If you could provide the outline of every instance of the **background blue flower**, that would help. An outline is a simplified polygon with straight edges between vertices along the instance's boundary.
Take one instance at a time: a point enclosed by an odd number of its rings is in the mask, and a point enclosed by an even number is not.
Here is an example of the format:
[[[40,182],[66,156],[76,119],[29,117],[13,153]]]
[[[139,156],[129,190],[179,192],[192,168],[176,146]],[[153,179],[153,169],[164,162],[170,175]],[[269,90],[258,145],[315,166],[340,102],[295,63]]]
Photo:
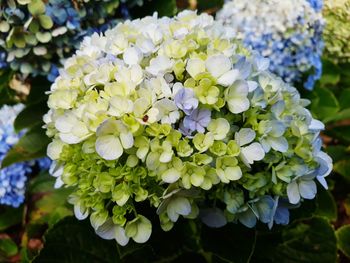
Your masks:
[[[27,179],[27,175],[32,172],[33,165],[37,164],[40,170],[47,170],[51,164],[51,161],[47,158],[43,158],[33,162],[28,162],[16,163],[0,170],[0,204],[2,204],[17,207],[24,201],[25,190],[25,186]],[[25,132],[16,133],[13,126],[14,121],[18,113],[23,109],[23,105],[19,104],[14,106],[3,106],[0,110],[0,164],[5,157],[7,153],[18,141]]]
[[[270,59],[270,70],[278,75],[288,82],[293,83],[303,83],[305,88],[311,90],[317,80],[321,77],[322,69],[321,57],[324,44],[322,40],[322,35],[324,24],[321,13],[323,4],[323,0],[302,0],[294,1],[290,0],[280,1],[272,0],[264,1],[232,0],[225,4],[223,8],[218,14],[217,18],[227,25],[233,28],[234,32],[240,36],[246,46],[266,57]]]

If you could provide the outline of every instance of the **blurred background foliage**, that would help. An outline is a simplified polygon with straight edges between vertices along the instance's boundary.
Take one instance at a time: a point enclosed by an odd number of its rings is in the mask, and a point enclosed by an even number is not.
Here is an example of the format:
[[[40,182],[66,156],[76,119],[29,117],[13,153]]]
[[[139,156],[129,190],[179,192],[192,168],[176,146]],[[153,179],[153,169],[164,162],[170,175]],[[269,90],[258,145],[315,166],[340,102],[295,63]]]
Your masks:
[[[350,63],[345,61],[329,60],[325,56],[323,66],[323,75],[312,92],[300,89],[303,97],[309,98],[312,102],[309,108],[314,116],[326,123],[326,129],[323,134],[326,152],[334,159],[334,171],[328,178],[331,186],[329,192],[318,188],[319,196],[314,200],[304,202],[301,209],[293,210],[291,224],[286,227],[277,226],[271,231],[259,224],[254,230],[232,224],[220,229],[210,229],[195,221],[183,221],[168,233],[154,229],[150,242],[140,245],[134,243],[124,247],[117,246],[116,242],[103,240],[94,233],[88,222],[78,222],[72,215],[72,210],[66,199],[71,189],[59,189],[53,190],[54,178],[49,176],[48,171],[37,174],[33,173],[28,185],[26,195],[26,203],[19,208],[0,207],[0,262],[132,262],[172,262],[306,262],[324,263],[337,262],[349,262],[350,258],[350,74]],[[15,130],[20,131],[27,128],[26,133],[8,154],[2,163],[4,167],[16,162],[34,159],[45,155],[47,145],[49,141],[41,127],[43,114],[47,111],[45,92],[50,89],[50,82],[41,76],[22,78],[16,71],[5,69],[0,71],[0,105],[22,102],[27,106],[18,116],[15,122]],[[144,0],[142,6],[135,5],[129,11],[131,17],[136,18],[151,14],[156,10],[161,15],[171,16],[183,9],[189,8],[213,14],[223,5],[224,0]]]

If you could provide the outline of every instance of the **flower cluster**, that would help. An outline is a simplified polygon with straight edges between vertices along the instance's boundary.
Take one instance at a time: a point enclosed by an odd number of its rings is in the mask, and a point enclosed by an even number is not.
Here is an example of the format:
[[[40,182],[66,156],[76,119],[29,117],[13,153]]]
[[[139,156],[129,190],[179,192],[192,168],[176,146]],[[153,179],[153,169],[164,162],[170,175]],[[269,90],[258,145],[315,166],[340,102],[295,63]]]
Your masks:
[[[229,29],[214,21],[211,16],[204,14],[198,16],[195,12],[183,11],[174,18],[146,17],[140,20],[128,21],[100,35],[96,34],[86,38],[75,55],[67,60],[61,73],[52,86],[48,102],[50,109],[44,118],[48,136],[53,138],[48,147],[48,156],[55,161],[51,168],[52,175],[56,177],[56,187],[71,186],[74,190],[69,200],[74,206],[75,215],[79,219],[90,217],[91,224],[100,236],[107,239],[116,239],[119,244],[124,245],[131,239],[139,243],[146,242],[151,235],[152,221],[144,216],[145,211],[150,212],[150,207],[157,211],[161,226],[165,231],[171,229],[180,216],[191,219],[199,217],[209,226],[219,227],[229,222],[239,222],[251,228],[259,221],[268,224],[287,224],[289,220],[289,208],[298,204],[304,199],[313,199],[316,194],[316,181],[327,187],[324,177],[328,175],[332,166],[330,158],[321,150],[320,130],[324,127],[322,123],[314,119],[305,107],[309,101],[300,98],[298,91],[267,71],[269,64],[267,59],[251,53],[232,37]]]
[[[97,32],[103,31],[117,23],[117,17],[122,17],[123,14],[128,16],[128,6],[137,4],[135,1],[129,1],[127,5],[117,0],[100,0],[96,1],[82,0],[75,1],[63,0],[50,0],[46,1],[40,0],[11,0],[4,3],[0,8],[0,69],[6,66],[10,66],[13,70],[20,71],[25,77],[29,74],[38,75],[38,74],[48,76],[49,81],[53,81],[58,74],[57,68],[61,66],[62,60],[72,55],[73,51],[78,48],[80,43],[84,36]],[[138,5],[143,2],[138,1]]]
[[[324,16],[326,20],[326,26],[324,30],[325,52],[325,56],[330,60],[336,62],[350,62],[350,45],[349,41],[350,37],[350,0],[325,0]]]
[[[24,201],[25,185],[27,179],[26,175],[32,171],[33,166],[37,165],[40,170],[48,170],[52,162],[47,158],[43,158],[36,161],[30,162],[16,163],[8,167],[6,167],[0,170],[0,204],[10,205],[8,206],[18,207]],[[0,164],[8,152],[18,141],[24,133],[24,131],[17,134],[14,130],[13,124],[18,113],[23,109],[24,105],[20,104],[13,106],[3,106],[0,110]]]
[[[217,14],[217,19],[230,26],[238,38],[242,39],[245,45],[260,53],[262,55],[269,58],[271,62],[269,69],[281,77],[286,81],[292,83],[304,83],[304,87],[308,89],[312,89],[316,80],[320,78],[322,71],[321,57],[323,48],[322,33],[324,23],[321,12],[323,0],[269,0],[265,1],[255,0],[251,1],[247,0],[233,0],[226,3],[221,11]],[[306,80],[303,79],[308,75]]]

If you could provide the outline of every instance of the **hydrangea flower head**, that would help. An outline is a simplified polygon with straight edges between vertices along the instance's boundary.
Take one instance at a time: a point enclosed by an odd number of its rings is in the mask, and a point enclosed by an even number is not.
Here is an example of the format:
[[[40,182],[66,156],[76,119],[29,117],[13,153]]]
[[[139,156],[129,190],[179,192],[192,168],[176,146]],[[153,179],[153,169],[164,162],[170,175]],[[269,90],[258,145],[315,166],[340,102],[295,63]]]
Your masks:
[[[84,36],[90,35],[95,32],[103,31],[117,24],[118,20],[128,15],[128,8],[136,4],[135,1],[129,1],[119,8],[120,0],[100,0],[94,1],[86,0],[82,1],[56,0],[44,0],[22,1],[17,0],[15,1],[5,1],[0,10],[0,68],[8,67],[23,75],[23,77],[40,75],[47,76],[52,83],[56,76],[57,68],[62,66],[62,62],[68,57],[72,55],[73,51],[78,47]],[[137,2],[141,6],[142,0]]]
[[[239,222],[251,228],[259,221],[270,226],[289,223],[289,209],[306,199],[315,198],[317,181],[327,188],[325,178],[330,172],[332,161],[321,149],[319,133],[324,127],[322,123],[314,119],[306,108],[308,101],[301,99],[297,90],[267,70],[268,61],[244,48],[230,33],[230,29],[215,21],[211,16],[190,11],[183,11],[173,18],[153,16],[123,23],[112,29],[86,38],[75,55],[66,61],[64,68],[52,86],[48,102],[50,109],[44,118],[48,135],[53,138],[48,147],[48,156],[55,161],[51,168],[52,175],[56,177],[56,187],[71,186],[75,189],[69,200],[74,206],[75,215],[79,219],[89,218],[97,234],[106,239],[115,239],[120,245],[126,245],[130,239],[140,243],[146,242],[151,235],[153,223],[142,214],[149,206],[158,214],[161,226],[165,231],[170,230],[180,217],[192,219],[199,217],[209,226],[219,227],[229,222]]]
[[[2,204],[17,207],[24,202],[25,184],[27,180],[27,175],[32,172],[33,167],[37,165],[40,170],[48,170],[51,164],[51,160],[47,158],[43,158],[30,162],[26,162],[16,163],[4,168],[0,169],[0,204]],[[0,165],[7,153],[18,141],[25,131],[23,131],[16,133],[14,129],[14,122],[17,115],[24,107],[21,103],[14,106],[10,106],[4,105],[0,110]]]
[[[286,81],[292,83],[303,83],[306,89],[312,89],[316,80],[321,77],[322,69],[321,58],[323,46],[322,33],[324,22],[322,16],[322,12],[323,0],[285,0],[281,1],[277,0],[270,0],[264,1],[256,0],[252,1],[246,0],[231,0],[225,4],[223,8],[217,15],[218,20],[230,26],[234,34],[243,41],[246,46],[256,51],[261,55],[270,59],[269,69],[281,77]],[[307,74],[307,80],[303,80]]]
[[[11,206],[18,207],[24,200],[25,185],[26,179],[26,174],[30,172],[31,170],[30,166],[25,163],[17,163],[5,168],[0,170],[0,204],[3,204]],[[13,123],[18,113],[23,109],[23,105],[19,104],[15,106],[10,106],[4,105],[0,110],[0,164],[3,159],[8,151],[20,138],[21,134],[16,134],[13,127]]]
[[[325,57],[330,60],[336,62],[350,62],[350,45],[348,40],[350,39],[350,0],[325,0],[325,7],[323,13],[326,20],[326,25],[324,30],[325,52]]]

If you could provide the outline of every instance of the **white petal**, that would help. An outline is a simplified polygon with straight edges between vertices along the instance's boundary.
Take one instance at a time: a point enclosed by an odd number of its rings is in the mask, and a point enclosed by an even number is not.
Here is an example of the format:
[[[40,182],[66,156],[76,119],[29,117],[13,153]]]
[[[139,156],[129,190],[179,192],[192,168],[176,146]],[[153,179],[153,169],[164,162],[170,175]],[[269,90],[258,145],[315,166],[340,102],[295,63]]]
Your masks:
[[[246,147],[241,148],[241,153],[250,165],[254,163],[254,161],[258,161],[263,159],[265,155],[265,152],[260,143],[255,142]]]
[[[296,181],[292,181],[292,182],[288,184],[287,189],[287,193],[289,201],[291,204],[295,204],[299,203],[300,199],[300,196],[298,184],[297,185]]]
[[[211,74],[213,77],[217,78],[221,76],[232,68],[232,64],[231,60],[227,57],[223,55],[216,55],[212,56],[207,59],[205,64],[207,69]]]
[[[247,144],[252,142],[255,139],[256,135],[255,131],[249,128],[241,128],[239,132],[235,134],[235,138],[240,146],[243,146]]]
[[[132,133],[128,132],[130,133],[121,133],[120,136],[120,140],[122,145],[124,149],[129,149],[133,146],[134,142],[134,139]]]
[[[58,118],[57,119],[55,123],[55,128],[59,131],[63,133],[67,133],[71,131],[71,130],[74,126],[75,122],[77,121],[76,117],[72,114],[70,114],[66,113]]]
[[[189,215],[191,212],[191,205],[187,198],[181,197],[176,197],[168,204],[167,209],[167,213],[169,218],[172,222],[176,222],[178,218],[179,215]]]
[[[85,138],[81,138],[70,133],[60,133],[59,136],[62,141],[68,144],[76,144],[82,141]]]
[[[121,144],[119,139],[115,136],[111,135],[107,135],[99,137],[98,137],[95,144],[96,151],[100,156],[106,160],[114,160],[120,157],[123,153],[123,148]]]
[[[247,81],[249,89],[249,93],[250,92],[254,91],[258,86],[258,83],[254,81]]]
[[[310,130],[319,131],[323,130],[325,129],[325,125],[320,121],[315,119],[312,119],[310,124],[309,127]]]
[[[238,79],[240,74],[239,70],[235,69],[234,69],[225,73],[220,77],[218,78],[217,83],[223,86],[225,86],[227,87],[231,85]]]
[[[89,210],[87,208],[85,211],[81,211],[81,207],[80,206],[76,204],[75,206],[74,204],[74,211],[75,217],[79,220],[83,220],[87,218],[89,214]]]
[[[175,169],[176,168],[173,168],[169,169],[162,174],[162,180],[167,183],[173,183],[177,181],[180,177],[181,176],[180,172]]]
[[[141,222],[139,222],[136,235],[132,237],[135,242],[138,243],[144,243],[150,238],[152,231],[152,225],[150,221],[146,217],[140,216],[141,218],[140,217]]]
[[[323,187],[327,190],[328,190],[328,186],[327,181],[326,181],[324,176],[317,176],[316,178]]]
[[[315,182],[311,180],[301,180],[301,181],[299,184],[299,191],[301,196],[306,199],[313,199],[315,196],[317,192],[317,187]]]
[[[124,62],[129,65],[135,65],[139,64],[142,59],[142,52],[136,47],[132,47],[127,49],[126,49],[124,53],[123,58]]]
[[[226,178],[230,180],[231,181],[239,180],[242,176],[242,172],[240,168],[241,167],[235,166],[237,167],[227,167],[225,170],[225,174]]]
[[[96,134],[98,136],[106,135],[108,134],[112,134],[118,130],[118,122],[116,120],[108,119],[101,123],[100,125],[97,129]]]
[[[122,246],[123,246],[127,245],[129,241],[129,237],[126,236],[125,229],[121,227],[116,225],[115,228],[115,238],[118,244]]]
[[[111,218],[109,218],[106,222],[97,228],[95,232],[96,232],[96,234],[102,238],[107,240],[111,240],[115,238],[116,236],[116,231],[115,226],[116,226],[113,222]]]
[[[284,137],[277,137],[279,138],[270,137],[266,138],[266,139],[272,148],[275,150],[283,153],[287,151],[289,147],[287,139]]]
[[[232,100],[228,101],[228,107],[231,112],[235,114],[238,114],[243,112],[249,109],[250,104],[249,99],[241,97],[243,98],[230,99]]]
[[[57,177],[54,185],[54,188],[57,189],[63,186],[64,184],[64,183],[61,178],[62,177]]]
[[[186,70],[190,75],[193,79],[194,78],[199,74],[203,72],[205,72],[205,63],[203,60],[196,58],[192,58],[194,59],[189,59],[187,63]]]
[[[167,56],[161,55],[157,57],[152,59],[151,58],[150,64],[147,68],[146,66],[146,71],[155,76],[162,75],[163,75],[167,72],[170,72],[171,68],[172,69],[174,62],[170,60]]]
[[[62,142],[62,141],[54,139],[48,146],[47,149],[47,153],[48,157],[52,159],[53,160],[57,160],[59,157],[62,151],[64,145],[66,144]]]

